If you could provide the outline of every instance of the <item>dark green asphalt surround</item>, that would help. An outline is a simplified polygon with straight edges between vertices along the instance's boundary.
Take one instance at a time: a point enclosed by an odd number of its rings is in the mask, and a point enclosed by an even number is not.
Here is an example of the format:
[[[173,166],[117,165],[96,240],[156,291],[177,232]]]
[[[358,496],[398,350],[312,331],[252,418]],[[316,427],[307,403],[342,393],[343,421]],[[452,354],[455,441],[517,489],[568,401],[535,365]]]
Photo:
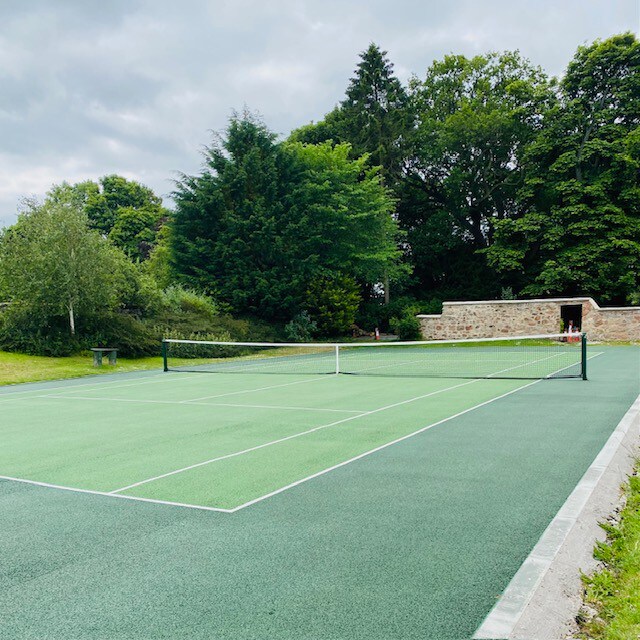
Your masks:
[[[0,638],[74,639],[135,638],[315,639],[469,638],[482,620],[640,390],[640,352],[636,347],[602,349],[605,354],[590,361],[590,381],[543,381],[426,432],[234,514],[213,513],[78,494],[4,481],[0,482]]]

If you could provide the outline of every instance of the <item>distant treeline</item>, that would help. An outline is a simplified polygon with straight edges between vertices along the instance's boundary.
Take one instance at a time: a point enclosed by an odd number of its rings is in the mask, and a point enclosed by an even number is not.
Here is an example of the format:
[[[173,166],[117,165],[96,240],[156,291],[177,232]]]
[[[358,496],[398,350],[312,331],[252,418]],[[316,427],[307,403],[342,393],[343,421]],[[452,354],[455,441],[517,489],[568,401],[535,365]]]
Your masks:
[[[238,113],[205,151],[203,169],[197,176],[183,175],[175,187],[175,211],[168,211],[150,189],[116,175],[94,182],[54,185],[44,202],[25,202],[18,222],[0,236],[0,298],[14,303],[0,317],[0,347],[45,352],[54,342],[62,352],[98,341],[128,341],[131,352],[149,352],[158,336],[170,330],[182,335],[269,336],[299,339],[389,327],[405,337],[417,337],[415,311],[435,312],[443,299],[485,299],[556,295],[592,295],[605,304],[640,304],[640,44],[630,32],[579,48],[560,79],[549,78],[514,51],[473,57],[447,55],[403,86],[385,52],[373,43],[363,52],[343,100],[319,122],[302,126],[281,141],[255,113]]]

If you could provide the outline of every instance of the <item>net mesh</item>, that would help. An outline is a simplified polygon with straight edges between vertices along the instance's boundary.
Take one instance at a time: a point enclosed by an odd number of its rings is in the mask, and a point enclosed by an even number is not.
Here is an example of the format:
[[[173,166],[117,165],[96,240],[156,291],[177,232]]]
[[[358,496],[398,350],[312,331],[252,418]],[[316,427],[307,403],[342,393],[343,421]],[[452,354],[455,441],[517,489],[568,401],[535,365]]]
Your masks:
[[[287,344],[281,343],[213,342],[185,340],[164,340],[165,370],[202,372],[296,374],[343,374],[389,376],[469,378],[507,378],[526,379],[580,377],[584,375],[582,336],[574,333],[572,337],[560,335],[474,340],[403,342]]]

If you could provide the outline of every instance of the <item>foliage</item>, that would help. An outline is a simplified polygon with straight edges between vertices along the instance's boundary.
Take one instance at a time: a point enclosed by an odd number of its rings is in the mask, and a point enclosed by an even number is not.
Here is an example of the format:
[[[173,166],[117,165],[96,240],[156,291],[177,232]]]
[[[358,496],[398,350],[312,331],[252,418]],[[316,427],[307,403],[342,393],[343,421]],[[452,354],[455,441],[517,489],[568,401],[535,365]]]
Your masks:
[[[47,197],[54,202],[72,200],[87,214],[90,226],[109,238],[113,244],[123,250],[131,259],[145,260],[158,241],[160,229],[169,216],[169,211],[162,207],[162,201],[152,190],[137,182],[117,175],[109,175],[101,178],[98,182],[88,181],[72,185],[65,183],[53,187]]]
[[[284,328],[285,335],[290,342],[309,342],[317,332],[317,323],[312,319],[307,311],[305,310],[296,315]]]
[[[350,143],[353,158],[368,155],[371,166],[380,166],[386,183],[391,186],[400,175],[413,125],[413,116],[406,90],[393,74],[393,66],[386,53],[373,43],[360,54],[360,60],[346,90],[345,99],[319,123],[302,127],[292,133],[290,140],[313,144],[319,144],[331,140],[335,143]]]
[[[400,173],[407,137],[411,131],[412,119],[406,92],[399,80],[393,74],[393,65],[387,57],[387,53],[372,43],[366,51],[362,53],[355,75],[350,81],[346,94],[346,98],[341,104],[340,122],[342,133],[342,139],[351,143],[355,156],[369,155],[373,165],[382,167],[384,176],[390,181]]]
[[[170,286],[174,280],[171,268],[170,257],[171,253],[169,239],[169,225],[166,224],[161,227],[156,238],[157,242],[155,246],[151,248],[148,258],[142,264],[143,273],[147,275],[154,280],[159,288],[164,289]]]
[[[415,314],[409,312],[400,317],[395,317],[390,320],[390,328],[398,337],[401,341],[413,341],[422,339],[422,333],[420,323]]]
[[[3,232],[0,242],[0,280],[4,282],[11,301],[28,307],[45,322],[49,317],[67,316],[69,331],[73,336],[77,317],[115,308],[118,304],[119,254],[99,233],[89,228],[86,215],[73,200],[48,200],[41,205],[34,206],[20,215],[17,223]]]
[[[0,316],[0,346],[5,350],[28,354],[58,357],[71,355],[92,347],[101,346],[117,348],[120,355],[127,357],[139,357],[145,355],[155,355],[159,354],[160,332],[147,326],[135,317],[120,313],[99,313],[79,318],[76,335],[69,335],[66,317],[58,315],[50,316],[43,316],[38,309],[30,306],[13,305]]]
[[[229,357],[240,354],[237,347],[221,345],[191,344],[187,343],[170,344],[170,353],[171,357],[192,359],[201,358]],[[225,332],[195,332],[187,334],[174,330],[165,332],[165,339],[191,340],[196,341],[228,342],[232,339],[229,333]]]
[[[611,640],[637,637],[640,632],[640,619],[637,614],[640,609],[640,478],[636,475],[631,477],[627,489],[627,502],[620,515],[620,521],[614,525],[608,524],[602,525],[607,534],[607,541],[598,543],[593,555],[604,564],[603,568],[592,575],[582,577],[586,589],[585,600],[591,611],[582,611],[578,618],[581,632],[579,637],[601,640]]]
[[[324,276],[318,277],[311,282],[307,291],[307,305],[310,316],[317,325],[319,331],[324,335],[338,335],[351,332],[361,297],[358,286],[354,279],[348,276],[336,275],[330,277]]]
[[[640,289],[640,187],[640,44],[632,34],[623,34],[579,49],[560,85],[558,105],[548,114],[543,131],[528,151],[526,181],[520,195],[527,211],[517,220],[506,219],[497,224],[496,243],[488,252],[490,262],[508,277],[523,295],[596,295],[605,303],[632,303]]]
[[[395,242],[396,227],[389,215],[393,205],[376,171],[367,168],[365,159],[349,160],[349,146],[325,144],[316,146],[299,143],[276,144],[274,135],[255,117],[245,114],[232,117],[226,133],[206,152],[207,166],[200,176],[183,176],[175,195],[177,208],[170,235],[173,268],[182,283],[214,295],[237,313],[250,313],[272,320],[285,320],[305,308],[307,284],[324,273],[347,272],[367,282],[378,282],[385,272],[394,270],[397,253]]]
[[[438,314],[442,312],[442,301],[436,298],[429,300],[419,300],[409,295],[403,295],[395,298],[388,304],[383,304],[381,299],[375,299],[367,302],[360,307],[356,320],[358,326],[368,331],[373,331],[376,327],[384,332],[392,330],[391,323],[393,319],[397,319],[407,316],[414,316],[418,314]]]
[[[76,336],[71,336],[69,332],[68,321],[65,316],[44,316],[37,306],[24,305],[13,303],[0,315],[0,349],[34,355],[57,356],[66,356],[88,347]]]
[[[472,298],[492,297],[500,291],[483,255],[478,251],[492,244],[495,221],[519,215],[517,190],[522,180],[521,158],[523,150],[539,131],[541,118],[552,98],[546,78],[540,69],[533,67],[516,53],[488,54],[471,58],[451,55],[433,63],[424,80],[412,79],[411,97],[418,124],[406,177],[400,185],[399,223],[406,230],[409,246],[408,257],[413,266],[421,288],[448,298]]]
[[[172,285],[164,290],[161,294],[162,305],[166,308],[175,311],[191,312],[212,319],[218,314],[218,309],[213,299],[205,295],[183,287],[180,285]]]

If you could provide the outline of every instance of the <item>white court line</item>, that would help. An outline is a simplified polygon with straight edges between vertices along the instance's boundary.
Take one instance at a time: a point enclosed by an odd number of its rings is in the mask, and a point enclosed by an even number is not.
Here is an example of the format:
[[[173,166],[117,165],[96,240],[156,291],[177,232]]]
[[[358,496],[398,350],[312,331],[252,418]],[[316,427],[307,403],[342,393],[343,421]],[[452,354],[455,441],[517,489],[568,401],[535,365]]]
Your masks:
[[[184,507],[203,510],[227,513],[231,513],[231,510],[218,507],[201,506],[184,503],[132,496],[119,495],[93,490],[84,489],[25,479],[9,476],[0,475],[0,480],[4,480],[50,488],[72,492],[103,496],[167,505]]]
[[[196,398],[192,400],[187,400],[179,401],[182,403],[194,403],[199,401],[224,397],[257,391],[260,391],[289,386],[314,382],[330,379],[335,379],[336,374],[327,374],[305,380],[273,385],[247,390],[243,390],[208,396]]]
[[[367,412],[364,410],[352,410],[342,409],[320,408],[297,406],[265,405],[228,403],[185,401],[156,400],[140,399],[133,399],[106,397],[76,396],[46,395],[34,396],[37,398],[61,400],[78,400],[107,403],[112,402],[118,402],[148,404],[158,404],[183,406],[190,405],[214,407],[219,406],[243,408],[291,410],[318,412],[348,413],[355,414],[362,414]]]
[[[474,380],[461,383],[406,400],[384,406],[379,408],[342,419],[334,422],[312,428],[305,431],[294,434],[258,445],[243,450],[220,456],[149,478],[115,490],[111,492],[115,494],[124,491],[155,481],[220,461],[242,455],[287,441],[360,418],[413,402],[464,386],[478,382],[480,380]]]

